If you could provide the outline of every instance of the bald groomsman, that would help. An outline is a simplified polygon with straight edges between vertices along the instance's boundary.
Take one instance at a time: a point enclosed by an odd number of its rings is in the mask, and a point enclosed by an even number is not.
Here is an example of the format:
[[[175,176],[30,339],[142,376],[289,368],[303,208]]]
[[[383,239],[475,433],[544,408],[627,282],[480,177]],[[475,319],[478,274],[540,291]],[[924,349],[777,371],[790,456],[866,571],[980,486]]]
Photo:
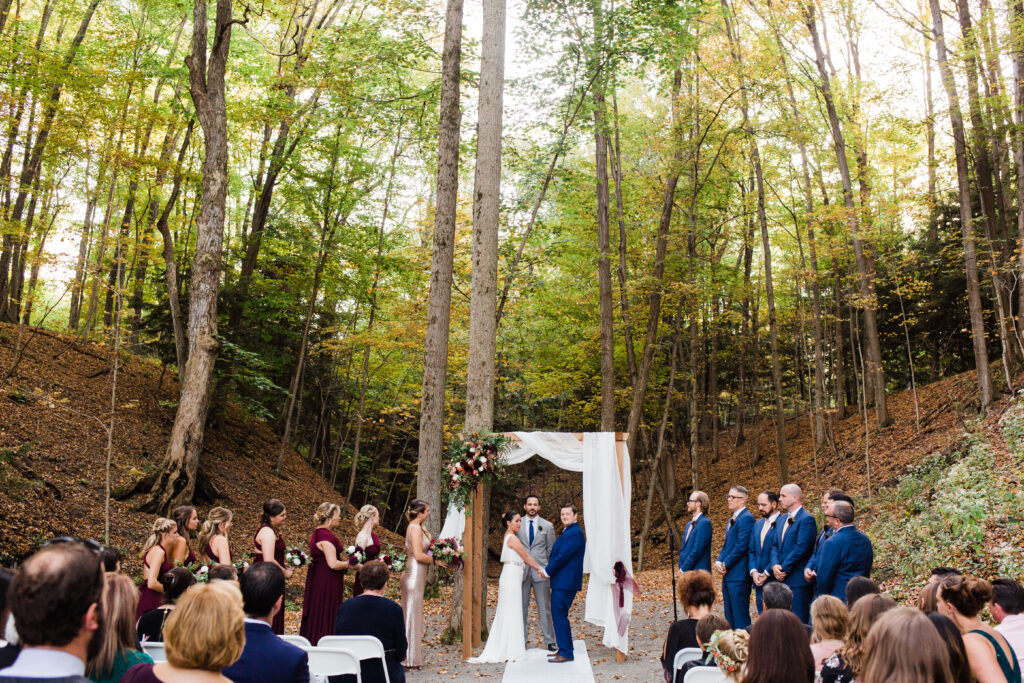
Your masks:
[[[703,570],[711,573],[711,547],[712,525],[707,515],[709,500],[708,496],[702,491],[692,491],[687,503],[687,509],[693,516],[691,520],[685,527],[683,543],[679,555],[678,569],[680,573],[693,570]]]
[[[779,495],[773,491],[765,491],[758,495],[758,507],[761,518],[755,523],[750,536],[748,548],[748,572],[754,584],[756,608],[760,615],[763,611],[763,589],[769,583],[775,581],[772,571],[772,549],[776,541],[776,522],[780,515],[778,511]]]
[[[808,568],[805,572],[810,572],[817,581],[817,595],[832,595],[845,602],[846,586],[850,579],[856,576],[870,577],[873,561],[873,549],[870,539],[854,526],[854,506],[847,501],[835,500],[830,504],[825,520],[834,530],[833,535],[823,543],[819,552],[816,572]]]
[[[725,616],[732,629],[746,629],[750,624],[749,601],[752,582],[749,574],[747,553],[751,532],[755,521],[753,516],[746,507],[749,495],[745,487],[738,485],[731,487],[727,495],[727,505],[732,514],[727,524],[723,546],[717,557],[715,567],[723,576],[722,590]]]
[[[801,488],[795,484],[787,484],[780,489],[780,508],[788,514],[779,517],[776,532],[776,541],[772,553],[772,571],[776,579],[783,582],[791,589],[793,596],[792,610],[804,624],[809,623],[812,589],[803,572],[813,553],[817,526],[814,518],[803,506],[803,494]]]

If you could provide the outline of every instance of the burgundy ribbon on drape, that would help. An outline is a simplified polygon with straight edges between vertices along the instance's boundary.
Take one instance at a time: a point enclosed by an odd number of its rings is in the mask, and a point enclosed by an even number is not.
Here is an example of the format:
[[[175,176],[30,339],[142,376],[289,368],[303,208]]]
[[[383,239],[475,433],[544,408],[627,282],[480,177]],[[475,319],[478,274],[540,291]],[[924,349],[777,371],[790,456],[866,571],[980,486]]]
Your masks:
[[[613,594],[618,598],[614,606],[618,631],[620,636],[624,636],[627,630],[630,617],[629,613],[624,610],[624,594],[627,589],[635,595],[641,593],[641,588],[633,578],[629,576],[625,567],[621,561],[617,561],[613,567],[613,571],[615,578],[615,582],[612,586]]]

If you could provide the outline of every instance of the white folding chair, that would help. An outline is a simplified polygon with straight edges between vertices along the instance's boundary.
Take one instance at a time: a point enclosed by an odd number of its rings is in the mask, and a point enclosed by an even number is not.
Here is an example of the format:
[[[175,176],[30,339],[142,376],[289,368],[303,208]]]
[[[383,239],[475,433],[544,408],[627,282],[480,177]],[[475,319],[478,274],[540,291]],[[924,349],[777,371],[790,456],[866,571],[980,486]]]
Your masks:
[[[351,651],[339,648],[312,647],[307,650],[309,670],[311,678],[315,676],[322,677],[340,675],[355,675],[357,683],[362,683],[359,660]]]
[[[727,683],[727,679],[718,667],[706,667],[702,666],[691,669],[687,672],[683,683]]]
[[[678,671],[684,664],[693,661],[700,660],[704,653],[700,648],[695,648],[691,647],[678,650],[674,658],[673,667],[673,683],[677,683]]]
[[[317,644],[318,647],[339,648],[349,650],[361,660],[374,659],[380,659],[386,683],[390,683],[383,645],[376,637],[367,635],[337,636],[330,635],[321,637]]]
[[[167,661],[163,642],[156,642],[148,641],[142,643],[143,651],[151,657],[155,663]]]
[[[306,649],[313,647],[309,640],[302,636],[298,635],[280,635],[279,637],[284,641],[301,648]]]

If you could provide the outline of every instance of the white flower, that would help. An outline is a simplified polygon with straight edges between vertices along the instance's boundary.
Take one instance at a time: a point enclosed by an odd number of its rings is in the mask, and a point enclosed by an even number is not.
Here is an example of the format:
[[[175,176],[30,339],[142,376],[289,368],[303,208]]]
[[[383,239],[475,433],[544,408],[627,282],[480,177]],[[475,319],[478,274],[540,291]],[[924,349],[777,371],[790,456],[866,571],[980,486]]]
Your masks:
[[[354,545],[352,546],[348,546],[346,549],[346,553],[350,555],[354,554],[356,550],[355,546]]]
[[[205,564],[199,568],[198,573],[198,574],[202,575],[207,573],[208,572],[208,568]]]
[[[301,566],[302,562],[300,558],[294,558],[292,564],[296,566]]]

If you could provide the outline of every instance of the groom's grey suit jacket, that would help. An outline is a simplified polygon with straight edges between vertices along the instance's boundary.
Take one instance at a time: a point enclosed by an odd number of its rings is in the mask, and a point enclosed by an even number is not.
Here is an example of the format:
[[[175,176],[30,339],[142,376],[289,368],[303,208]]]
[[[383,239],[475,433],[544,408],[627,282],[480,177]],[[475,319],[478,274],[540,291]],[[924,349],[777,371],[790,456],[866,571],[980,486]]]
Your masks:
[[[534,540],[532,545],[529,540],[529,528],[530,520],[529,516],[523,516],[521,525],[517,536],[533,559],[542,567],[546,566],[553,545],[556,537],[552,524],[538,515],[534,522]],[[536,570],[527,567],[528,577],[534,581],[544,580]]]

